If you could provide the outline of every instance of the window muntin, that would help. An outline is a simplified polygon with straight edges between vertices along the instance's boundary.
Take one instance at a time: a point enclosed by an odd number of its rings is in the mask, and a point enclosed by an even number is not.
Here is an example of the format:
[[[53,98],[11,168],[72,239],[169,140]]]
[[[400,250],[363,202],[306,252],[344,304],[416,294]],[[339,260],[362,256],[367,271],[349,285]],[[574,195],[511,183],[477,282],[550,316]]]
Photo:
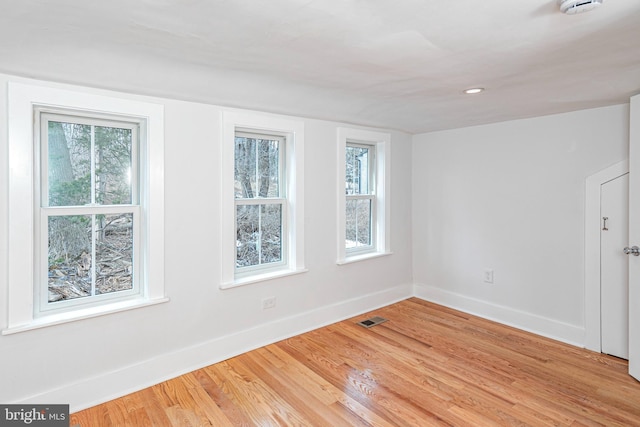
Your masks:
[[[287,225],[286,218],[287,204],[284,174],[285,170],[285,137],[281,136],[247,131],[235,131],[234,168],[235,221],[236,237],[236,275],[240,276],[281,267],[287,264],[287,238]]]
[[[35,316],[62,311],[78,306],[128,297],[141,294],[139,266],[140,254],[139,153],[139,122],[94,116],[36,110],[39,120],[39,139],[36,144],[39,161],[39,185],[35,191],[40,217],[35,233],[37,249],[35,283]]]
[[[346,195],[345,208],[345,246],[347,253],[353,253],[372,250],[375,246],[375,230],[373,226],[376,222],[375,217],[375,146],[351,142],[347,142],[345,149],[345,191]]]

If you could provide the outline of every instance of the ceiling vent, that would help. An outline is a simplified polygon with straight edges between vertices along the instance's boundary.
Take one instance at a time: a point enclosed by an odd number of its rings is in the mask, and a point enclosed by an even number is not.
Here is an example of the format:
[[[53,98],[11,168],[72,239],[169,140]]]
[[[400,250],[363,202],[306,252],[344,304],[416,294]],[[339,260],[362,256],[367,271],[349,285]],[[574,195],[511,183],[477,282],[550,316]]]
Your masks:
[[[602,4],[604,0],[558,0],[558,4],[560,5],[560,9],[563,13],[568,14],[575,14],[590,11],[598,7]]]

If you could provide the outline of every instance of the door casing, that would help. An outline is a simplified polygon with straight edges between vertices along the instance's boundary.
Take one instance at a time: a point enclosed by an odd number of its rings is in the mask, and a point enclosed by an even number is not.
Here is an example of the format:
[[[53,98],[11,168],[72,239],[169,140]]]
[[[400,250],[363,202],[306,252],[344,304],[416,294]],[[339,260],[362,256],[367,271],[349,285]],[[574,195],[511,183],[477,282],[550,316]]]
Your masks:
[[[629,160],[624,160],[605,169],[587,178],[586,183],[585,214],[585,348],[601,353],[601,308],[600,279],[601,275],[600,256],[601,208],[601,186],[606,183],[623,175],[629,173]]]

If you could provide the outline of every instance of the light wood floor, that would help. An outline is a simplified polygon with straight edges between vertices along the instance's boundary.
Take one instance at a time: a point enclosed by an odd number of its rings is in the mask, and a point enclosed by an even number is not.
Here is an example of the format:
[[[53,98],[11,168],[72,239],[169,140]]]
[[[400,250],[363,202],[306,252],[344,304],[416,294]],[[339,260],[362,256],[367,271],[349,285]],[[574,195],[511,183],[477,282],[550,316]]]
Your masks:
[[[465,426],[640,426],[640,383],[627,375],[627,362],[560,343],[413,298],[370,313],[390,320],[368,330],[354,323],[369,316],[364,315],[267,346],[124,397],[72,415],[70,425],[79,424],[83,427],[112,426],[416,426],[442,425]]]

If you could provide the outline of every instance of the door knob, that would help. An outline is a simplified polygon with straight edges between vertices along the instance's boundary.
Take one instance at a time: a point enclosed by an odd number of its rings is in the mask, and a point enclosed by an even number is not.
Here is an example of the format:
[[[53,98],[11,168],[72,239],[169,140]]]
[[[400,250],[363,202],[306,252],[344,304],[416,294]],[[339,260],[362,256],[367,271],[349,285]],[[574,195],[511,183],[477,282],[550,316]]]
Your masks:
[[[626,247],[623,249],[624,253],[628,255],[631,254],[635,256],[640,256],[640,248],[637,246],[632,246],[631,248],[627,247]]]

